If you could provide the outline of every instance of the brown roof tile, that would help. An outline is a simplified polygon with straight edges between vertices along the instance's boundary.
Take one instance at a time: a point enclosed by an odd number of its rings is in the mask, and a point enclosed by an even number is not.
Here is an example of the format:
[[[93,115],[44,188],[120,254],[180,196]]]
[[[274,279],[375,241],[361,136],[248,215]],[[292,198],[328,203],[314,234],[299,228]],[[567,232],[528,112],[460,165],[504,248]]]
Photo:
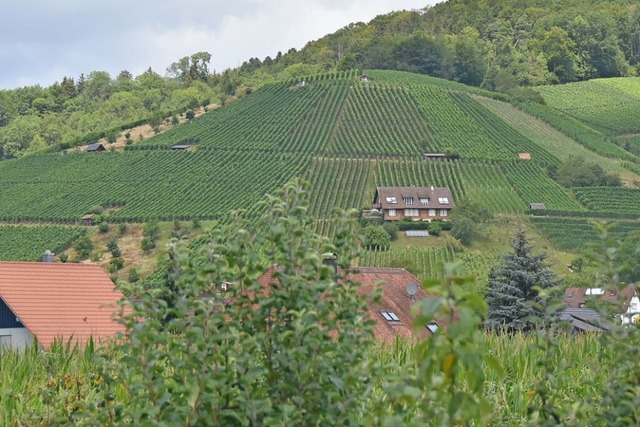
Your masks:
[[[407,208],[420,209],[450,209],[455,206],[450,189],[446,187],[378,187],[376,190],[376,199],[373,204],[384,209],[403,209]],[[429,205],[422,205],[419,198],[429,198]],[[413,204],[405,204],[404,198],[413,198]],[[387,197],[396,197],[396,203],[387,202]],[[449,203],[443,204],[439,203],[439,198],[446,198]]]
[[[617,290],[613,289],[603,289],[603,294],[592,295],[588,295],[589,289],[599,289],[597,288],[586,288],[574,287],[568,288],[565,292],[563,300],[566,305],[572,308],[579,308],[592,298],[596,298],[600,301],[604,301],[610,303],[616,303],[620,304],[620,311],[625,312],[626,311],[631,299],[635,294],[635,288],[630,286]]]
[[[114,285],[107,274],[96,264],[37,263],[31,262],[0,262],[0,297],[34,336],[44,348],[48,348],[56,338],[68,339],[72,337],[80,343],[86,342],[90,336],[97,340],[111,337],[117,332],[124,332],[124,327],[115,321],[113,317],[117,310],[114,304],[124,296]]]
[[[358,291],[359,295],[372,296],[377,286],[381,286],[382,294],[380,301],[374,302],[370,297],[367,302],[369,317],[375,321],[376,325],[374,330],[376,338],[381,341],[393,341],[396,337],[415,338],[425,338],[432,335],[426,327],[414,330],[412,326],[413,320],[411,313],[411,307],[415,301],[431,295],[419,288],[413,299],[406,292],[407,285],[411,283],[420,284],[419,280],[405,269],[399,268],[381,268],[359,267],[354,274],[348,275],[351,280],[360,284]],[[276,268],[272,268],[259,278],[259,282],[264,286],[266,296],[268,295]],[[390,311],[396,314],[400,322],[389,322],[381,315],[380,311]],[[254,295],[253,297],[259,298],[262,296]]]

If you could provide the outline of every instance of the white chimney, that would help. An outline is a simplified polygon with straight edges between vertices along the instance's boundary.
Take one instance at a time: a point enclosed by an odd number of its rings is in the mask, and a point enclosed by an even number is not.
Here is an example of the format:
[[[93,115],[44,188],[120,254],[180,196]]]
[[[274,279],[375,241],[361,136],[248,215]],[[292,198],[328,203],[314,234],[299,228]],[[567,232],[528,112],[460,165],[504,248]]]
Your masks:
[[[431,191],[434,191],[434,187],[432,184],[430,188],[431,188]]]
[[[54,262],[55,256],[56,255],[49,250],[46,250],[44,254],[42,256],[42,262],[46,262],[50,263]]]

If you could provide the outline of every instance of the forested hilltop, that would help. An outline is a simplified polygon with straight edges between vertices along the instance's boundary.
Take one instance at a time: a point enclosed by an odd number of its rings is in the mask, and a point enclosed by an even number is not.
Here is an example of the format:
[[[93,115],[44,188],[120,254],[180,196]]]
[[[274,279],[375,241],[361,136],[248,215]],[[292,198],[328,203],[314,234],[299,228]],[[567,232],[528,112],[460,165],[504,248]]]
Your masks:
[[[246,94],[269,82],[287,80],[328,71],[355,69],[395,69],[430,75],[503,92],[516,97],[541,101],[536,94],[518,88],[599,78],[636,75],[640,64],[640,4],[627,0],[478,0],[451,0],[422,10],[395,12],[378,16],[369,23],[354,23],[304,47],[262,59],[251,58],[238,68],[218,73],[209,70],[211,54],[202,52],[178,60],[163,71],[148,70],[137,77],[125,69],[114,77],[100,70],[79,76],[61,76],[61,81],[47,87],[34,86],[0,91],[0,159],[17,157],[27,152],[92,142],[102,137],[112,140],[135,124],[148,123],[155,127],[164,120],[173,118],[176,124],[178,116],[196,107],[212,104],[223,104],[234,97]]]

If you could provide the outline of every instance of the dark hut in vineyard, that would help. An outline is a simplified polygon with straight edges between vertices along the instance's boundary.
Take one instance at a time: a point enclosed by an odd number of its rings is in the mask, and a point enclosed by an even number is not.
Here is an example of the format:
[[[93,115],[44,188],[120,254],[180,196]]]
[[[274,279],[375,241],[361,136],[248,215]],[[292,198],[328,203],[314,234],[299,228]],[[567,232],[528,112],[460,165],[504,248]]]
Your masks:
[[[94,225],[94,215],[92,214],[87,214],[82,217],[80,223],[82,224],[80,225],[90,226]]]
[[[102,143],[95,143],[87,146],[86,149],[87,152],[96,152],[105,151],[106,149]]]

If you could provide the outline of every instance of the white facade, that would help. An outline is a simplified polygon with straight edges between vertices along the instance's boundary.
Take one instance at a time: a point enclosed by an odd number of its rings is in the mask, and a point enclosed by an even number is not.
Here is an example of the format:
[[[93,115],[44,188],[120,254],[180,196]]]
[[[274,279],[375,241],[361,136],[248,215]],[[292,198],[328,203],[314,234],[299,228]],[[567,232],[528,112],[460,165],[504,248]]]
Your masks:
[[[27,328],[22,327],[20,328],[0,328],[0,348],[6,346],[10,346],[22,350],[32,345],[34,341],[34,337],[31,333]]]
[[[630,301],[626,312],[621,315],[622,323],[623,324],[637,323],[640,315],[640,298],[637,296],[633,296]]]

